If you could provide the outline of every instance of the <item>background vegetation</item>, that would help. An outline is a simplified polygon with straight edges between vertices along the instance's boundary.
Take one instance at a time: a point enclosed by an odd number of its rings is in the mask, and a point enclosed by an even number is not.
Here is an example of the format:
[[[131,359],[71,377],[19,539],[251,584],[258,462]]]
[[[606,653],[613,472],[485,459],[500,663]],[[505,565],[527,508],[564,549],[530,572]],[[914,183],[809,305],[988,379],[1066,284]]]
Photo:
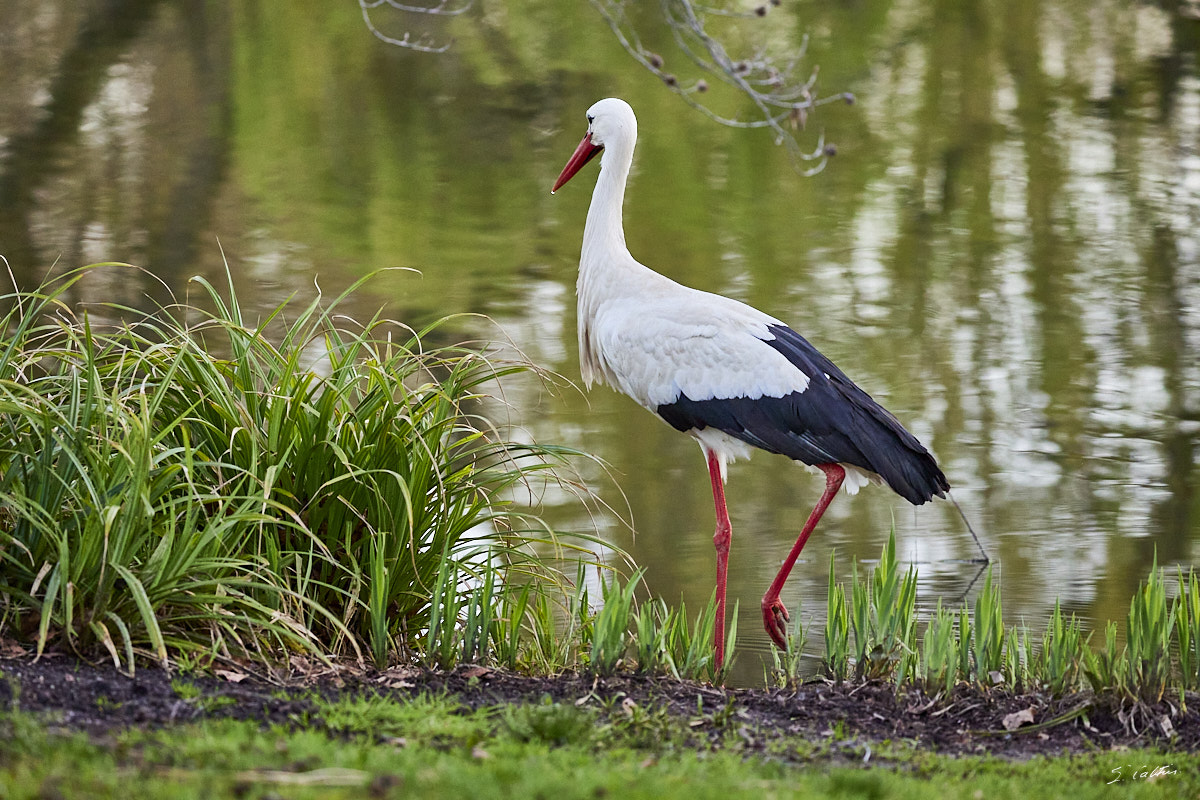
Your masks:
[[[583,668],[603,676],[624,669],[722,681],[713,663],[713,599],[695,613],[639,592],[643,574],[606,576],[581,535],[564,538],[510,498],[513,487],[549,480],[564,486],[574,451],[516,440],[482,413],[504,378],[531,366],[492,360],[482,350],[424,344],[437,329],[415,331],[376,317],[362,325],[337,313],[343,297],[298,306],[286,301],[262,319],[246,320],[233,287],[223,292],[198,278],[208,308],[173,306],[125,323],[110,319],[129,310],[104,305],[75,312],[63,299],[73,285],[114,264],[71,272],[38,291],[7,294],[0,356],[0,635],[93,655],[100,650],[131,671],[141,655],[179,664],[251,659],[271,668],[295,654],[389,665],[418,662],[444,669],[473,662],[546,673]],[[821,673],[834,680],[884,680],[950,697],[958,684],[1066,694],[1083,690],[1152,703],[1200,689],[1200,590],[1195,572],[1167,579],[1156,566],[1132,598],[1123,631],[1113,622],[1097,642],[1057,605],[1040,638],[1004,622],[999,588],[989,567],[972,605],[918,614],[916,568],[900,569],[893,532],[875,568],[840,583],[830,562]],[[813,673],[802,661],[809,631],[797,624],[787,651],[776,651],[766,681],[792,687]],[[580,550],[573,576],[561,571],[566,548]],[[736,610],[727,649],[737,647]]]

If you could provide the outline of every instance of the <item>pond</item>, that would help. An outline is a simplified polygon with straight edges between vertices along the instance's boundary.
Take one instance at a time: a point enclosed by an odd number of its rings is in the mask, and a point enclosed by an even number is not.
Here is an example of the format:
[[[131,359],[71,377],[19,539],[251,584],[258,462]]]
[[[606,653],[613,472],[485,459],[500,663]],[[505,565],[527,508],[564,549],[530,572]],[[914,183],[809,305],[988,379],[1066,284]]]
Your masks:
[[[222,281],[227,264],[240,293],[264,311],[292,295],[335,294],[369,272],[393,267],[354,296],[351,314],[385,313],[414,325],[460,313],[449,329],[464,337],[503,340],[561,378],[555,388],[531,381],[509,387],[513,420],[538,440],[578,446],[604,461],[579,467],[601,502],[586,509],[564,492],[544,496],[544,514],[559,529],[595,531],[630,554],[655,594],[696,607],[713,590],[713,512],[705,466],[696,445],[606,387],[583,392],[575,343],[574,279],[594,166],[551,197],[549,188],[587,126],[583,112],[599,97],[622,96],[637,110],[641,136],[625,209],[628,246],[641,261],[681,282],[745,300],[790,323],[906,424],[938,456],[964,512],[997,562],[1008,621],[1039,626],[1057,599],[1093,627],[1125,617],[1130,596],[1152,564],[1189,567],[1197,558],[1200,532],[1200,130],[1200,9],[1195,4],[1068,0],[953,2],[785,0],[763,16],[712,22],[733,57],[802,55],[801,76],[819,65],[818,96],[856,98],[820,106],[794,134],[802,147],[837,146],[820,173],[804,176],[769,132],[717,125],[628,54],[595,5],[537,0],[477,1],[459,16],[416,15],[382,4],[368,15],[380,32],[446,48],[436,54],[388,44],[371,33],[358,4],[91,2],[0,3],[0,55],[7,86],[0,98],[0,251],[26,289],[51,271],[109,259],[147,268],[85,284],[80,298],[142,305],[188,295],[191,275]],[[789,609],[815,624],[808,649],[818,652],[831,553],[840,575],[876,557],[894,527],[902,558],[918,566],[922,608],[971,597],[975,546],[951,503],[913,507],[882,488],[835,500],[783,592]],[[756,605],[817,497],[822,481],[783,459],[761,453],[731,468],[727,487],[734,531],[729,596],[742,602],[738,681],[758,680],[767,646]],[[625,23],[686,88],[703,76],[687,63],[656,5],[642,4]],[[708,75],[713,91],[688,94],[724,114],[751,118],[749,102]]]

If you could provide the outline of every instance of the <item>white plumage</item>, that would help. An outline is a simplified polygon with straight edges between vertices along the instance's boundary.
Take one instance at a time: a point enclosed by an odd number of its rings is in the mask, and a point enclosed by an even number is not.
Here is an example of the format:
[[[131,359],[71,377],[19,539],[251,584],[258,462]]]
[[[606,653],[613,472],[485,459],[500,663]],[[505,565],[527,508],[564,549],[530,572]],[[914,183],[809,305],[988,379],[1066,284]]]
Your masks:
[[[620,299],[602,304],[589,325],[592,357],[603,379],[652,411],[661,405],[674,402],[682,393],[694,399],[780,397],[807,389],[809,378],[777,351],[763,346],[763,342],[775,339],[768,329],[768,324],[783,324],[769,319],[752,319],[753,309],[725,298],[684,290],[672,296]]]
[[[723,661],[725,584],[730,528],[722,490],[728,461],[749,455],[752,446],[787,456],[826,473],[826,490],[761,604],[765,626],[775,643],[785,647],[787,613],[778,594],[803,545],[833,496],[843,484],[851,494],[870,479],[884,482],[913,503],[921,503],[949,489],[945,477],[924,447],[889,414],[798,334],[777,319],[736,300],[686,287],[638,263],[627,250],[622,223],[622,205],[637,133],[636,117],[627,102],[609,97],[588,109],[589,130],[554,184],[555,192],[598,152],[604,155],[585,225],[577,285],[580,362],[584,383],[605,382],[700,442],[708,464],[717,512],[717,663]]]

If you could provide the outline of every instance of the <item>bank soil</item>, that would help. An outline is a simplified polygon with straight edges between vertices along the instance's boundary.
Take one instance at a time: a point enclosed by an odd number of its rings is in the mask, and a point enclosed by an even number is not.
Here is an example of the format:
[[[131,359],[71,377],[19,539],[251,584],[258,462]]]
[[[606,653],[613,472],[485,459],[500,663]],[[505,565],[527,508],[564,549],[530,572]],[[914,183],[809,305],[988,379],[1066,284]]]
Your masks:
[[[33,661],[27,658],[0,660],[0,709],[40,713],[55,727],[100,735],[131,727],[154,728],[216,718],[237,718],[287,726],[326,728],[317,699],[372,694],[401,700],[425,693],[448,695],[467,709],[553,701],[598,709],[599,714],[629,714],[631,703],[648,710],[667,710],[697,749],[724,746],[733,730],[740,751],[787,759],[812,757],[784,744],[788,738],[828,744],[831,757],[860,761],[883,742],[904,743],[941,754],[990,754],[1013,758],[1135,747],[1155,746],[1177,751],[1200,751],[1200,696],[1190,695],[1186,710],[1176,701],[1150,705],[1123,703],[1082,694],[1056,700],[1045,695],[961,689],[951,700],[935,700],[916,690],[896,692],[890,685],[866,684],[850,686],[810,683],[793,690],[732,689],[632,675],[599,679],[587,676],[529,677],[469,665],[448,673],[413,669],[395,669],[384,672],[346,670],[269,680],[233,669],[214,676],[171,674],[158,668],[140,668],[132,678],[112,668],[81,663],[61,656]],[[180,693],[180,682],[196,687]]]

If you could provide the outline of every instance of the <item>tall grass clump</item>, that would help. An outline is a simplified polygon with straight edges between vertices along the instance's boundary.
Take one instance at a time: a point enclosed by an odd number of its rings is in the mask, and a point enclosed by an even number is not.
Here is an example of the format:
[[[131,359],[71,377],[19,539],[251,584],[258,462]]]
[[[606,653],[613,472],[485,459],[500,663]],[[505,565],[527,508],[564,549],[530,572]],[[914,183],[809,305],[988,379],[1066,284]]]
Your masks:
[[[1056,600],[1053,612],[1042,637],[1041,646],[1033,656],[1030,665],[1030,674],[1036,676],[1039,687],[1056,697],[1074,691],[1080,687],[1084,674],[1085,658],[1083,654],[1089,638],[1083,635],[1079,621],[1073,613],[1068,620],[1063,616],[1060,602]]]
[[[590,670],[601,676],[612,675],[624,657],[629,644],[630,622],[633,617],[636,589],[642,578],[642,572],[638,571],[623,585],[618,581],[603,584],[603,603],[595,616],[592,631]],[[659,637],[648,633],[652,641]]]
[[[939,598],[934,614],[928,621],[922,640],[919,676],[929,688],[938,690],[948,695],[956,684],[960,673],[960,660],[956,637],[956,615],[943,607]]]
[[[972,635],[970,641],[971,658],[975,680],[980,685],[985,687],[1004,683],[1006,656],[1012,656],[1011,649],[1005,649],[1006,629],[1003,621],[1002,606],[998,583],[994,583],[992,570],[989,565],[981,590],[975,599]]]
[[[618,579],[605,587],[602,605],[595,613],[589,629],[592,636],[588,671],[601,675],[611,675],[623,659],[634,658],[637,672],[652,674],[667,674],[677,679],[722,682],[733,660],[736,648],[738,603],[732,608],[726,635],[726,664],[719,670],[715,663],[715,628],[717,608],[715,590],[693,620],[689,616],[687,606],[682,600],[677,608],[671,607],[660,598],[638,601],[634,592],[644,573],[639,570],[623,586]]]
[[[331,301],[288,302],[250,320],[231,283],[223,293],[202,278],[195,279],[207,309],[177,305],[146,315],[107,305],[76,312],[67,298],[94,267],[70,273],[34,291],[4,295],[0,370],[0,624],[42,649],[52,641],[82,650],[98,645],[129,666],[139,653],[165,661],[171,649],[238,657],[298,652],[371,658],[378,665],[445,645],[447,629],[468,622],[473,632],[458,652],[467,659],[486,656],[493,645],[490,603],[510,589],[509,574],[544,575],[550,571],[532,552],[530,543],[559,540],[538,518],[504,501],[510,489],[541,474],[555,481],[570,451],[508,440],[482,412],[499,380],[533,368],[523,363],[497,362],[466,346],[430,346],[441,334],[436,325],[419,331],[376,317],[358,324],[338,313],[351,290]]]
[[[686,605],[681,601],[679,609],[665,620],[665,656],[670,674],[678,678],[707,680],[716,683],[722,683],[734,661],[736,653],[740,602],[735,601],[728,617],[725,640],[725,663],[720,669],[715,664],[715,628],[717,607],[715,590],[690,624]]]
[[[1190,691],[1200,690],[1200,580],[1195,572],[1189,572],[1186,578],[1180,570],[1177,582],[1178,592],[1175,603],[1175,611],[1176,637],[1179,647],[1180,670],[1183,688]]]
[[[825,650],[823,666],[827,674],[839,684],[847,678],[849,670],[849,633],[850,623],[846,605],[844,584],[835,581],[835,562],[831,554],[828,578],[827,605],[826,621],[824,634]]]
[[[875,569],[869,572],[863,581],[857,580],[857,570],[852,585],[850,619],[855,641],[855,664],[858,677],[877,678],[894,677],[899,684],[911,674],[915,652],[916,622],[915,606],[916,594],[916,573],[912,566],[901,576],[896,552],[895,533],[893,528]]]
[[[1161,699],[1171,678],[1172,661],[1171,654],[1172,635],[1175,631],[1176,604],[1168,602],[1163,578],[1156,559],[1148,577],[1131,599],[1130,610],[1127,619],[1127,637],[1126,648],[1128,679],[1136,695],[1142,700],[1155,702]]]
[[[824,667],[831,678],[840,683],[853,671],[857,679],[891,679],[900,684],[911,678],[919,662],[915,606],[917,576],[913,568],[900,572],[893,529],[875,568],[860,577],[856,562],[853,567],[849,591],[835,580],[834,564],[831,558],[828,585]]]

